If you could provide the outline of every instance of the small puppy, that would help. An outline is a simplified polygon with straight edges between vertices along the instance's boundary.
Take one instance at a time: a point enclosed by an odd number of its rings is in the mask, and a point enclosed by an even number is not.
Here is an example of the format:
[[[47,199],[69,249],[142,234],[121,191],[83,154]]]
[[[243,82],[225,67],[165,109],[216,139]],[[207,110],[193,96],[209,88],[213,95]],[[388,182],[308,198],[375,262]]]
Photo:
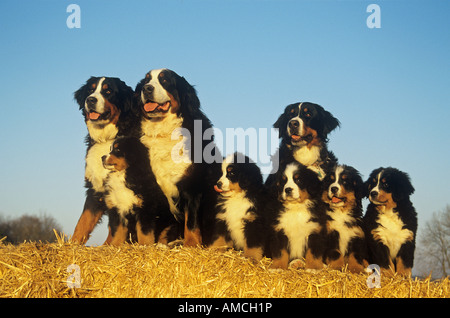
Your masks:
[[[323,266],[323,256],[325,244],[324,240],[323,229],[325,214],[325,204],[320,200],[321,184],[317,174],[306,167],[295,161],[286,166],[284,171],[276,182],[278,199],[280,204],[278,210],[270,219],[271,228],[275,232],[274,236],[270,240],[270,251],[273,261],[272,268],[287,268],[290,260],[305,258],[305,265],[307,269],[321,269]]]
[[[110,153],[102,157],[104,167],[110,171],[105,185],[106,191],[105,202],[109,210],[109,226],[112,237],[110,245],[119,245],[125,241],[129,231],[135,227],[139,244],[167,243],[178,238],[181,233],[181,224],[176,221],[170,210],[168,201],[157,182],[150,165],[148,150],[136,137],[118,137],[112,145]]]
[[[358,171],[352,167],[344,165],[337,165],[325,178],[323,182],[323,186],[322,200],[328,205],[326,222],[327,242],[324,260],[332,269],[340,269],[347,264],[350,271],[355,272],[362,272],[367,266],[367,248],[362,225],[362,213],[363,181]]]
[[[239,153],[235,153],[225,158],[222,164],[222,175],[218,180],[214,188],[218,194],[217,204],[215,210],[215,221],[212,247],[221,247],[225,246],[244,251],[244,255],[258,261],[264,256],[265,241],[264,221],[261,203],[263,184],[262,176],[259,167],[247,157]]]
[[[386,168],[378,168],[371,173],[365,184],[366,195],[370,201],[366,214],[363,219],[369,252],[369,262],[377,264],[383,269],[389,269],[403,275],[411,275],[411,270],[413,266],[416,234],[417,230],[417,215],[414,207],[410,200],[410,195],[414,193],[414,189],[407,174],[395,168],[390,167]]]

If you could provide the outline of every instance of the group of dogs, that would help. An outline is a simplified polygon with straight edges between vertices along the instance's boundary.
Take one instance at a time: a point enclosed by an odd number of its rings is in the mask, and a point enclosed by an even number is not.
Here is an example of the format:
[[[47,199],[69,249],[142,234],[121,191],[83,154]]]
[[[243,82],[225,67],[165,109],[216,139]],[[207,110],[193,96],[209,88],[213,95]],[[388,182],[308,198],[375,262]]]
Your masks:
[[[355,272],[363,271],[369,264],[376,264],[389,271],[410,276],[413,263],[417,225],[417,216],[410,199],[414,189],[407,174],[395,168],[380,168],[373,171],[365,182],[355,168],[341,164],[327,146],[328,134],[340,125],[339,121],[320,105],[304,102],[288,105],[273,126],[279,129],[280,146],[273,158],[278,158],[278,168],[264,182],[260,169],[251,159],[240,153],[231,154],[223,159],[215,145],[201,138],[173,138],[173,130],[183,128],[192,133],[202,133],[213,126],[202,110],[195,89],[181,76],[169,69],[156,69],[147,73],[134,90],[118,78],[104,77],[92,77],[73,94],[84,116],[88,131],[85,173],[86,200],[71,240],[84,244],[103,215],[107,213],[109,233],[105,244],[118,245],[130,239],[141,244],[169,243],[182,239],[185,246],[202,246],[242,250],[244,255],[257,261],[264,257],[272,258],[272,268],[304,267],[315,271],[326,265],[334,269],[346,268]],[[204,160],[173,160],[174,146],[177,153],[191,156],[191,149],[203,149],[208,146],[212,154],[222,159],[211,163]],[[366,196],[371,201],[363,218],[362,201]],[[201,132],[193,130],[195,121],[201,121]]]

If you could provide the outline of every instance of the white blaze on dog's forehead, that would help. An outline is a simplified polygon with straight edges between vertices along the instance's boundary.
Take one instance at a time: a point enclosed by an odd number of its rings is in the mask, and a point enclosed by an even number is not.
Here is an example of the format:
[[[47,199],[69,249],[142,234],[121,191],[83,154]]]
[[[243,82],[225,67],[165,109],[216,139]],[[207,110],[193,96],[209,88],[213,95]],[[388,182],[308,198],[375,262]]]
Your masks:
[[[341,167],[340,165],[336,167],[335,176],[335,181],[331,184],[329,188],[331,193],[331,188],[334,187],[338,187],[336,188],[340,189],[340,185],[339,182],[340,176],[344,170],[342,166]]]
[[[168,101],[170,101],[170,98],[166,90],[161,85],[159,80],[159,76],[162,71],[166,70],[168,69],[158,69],[154,70],[151,70],[150,73],[151,78],[148,84],[153,86],[154,88],[152,96],[154,100],[151,101],[155,102],[159,104],[162,104]],[[141,97],[143,95],[142,91],[141,93]]]
[[[284,185],[282,197],[286,200],[286,194],[285,189],[290,188],[294,191],[290,194],[295,198],[298,198],[298,187],[293,178],[294,174],[297,169],[297,165],[293,163],[287,165],[285,169],[284,174],[286,176],[287,180],[286,184]]]
[[[96,106],[94,111],[99,113],[103,113],[104,111],[104,99],[101,93],[103,83],[105,79],[105,77],[102,77],[97,83],[97,85],[95,91],[87,97],[95,97],[97,100]],[[85,100],[85,107],[87,111],[87,104]]]
[[[301,107],[303,103],[300,103],[298,107],[298,109],[297,116],[294,117],[290,119],[287,126],[287,130],[290,135],[291,133],[289,123],[294,120],[297,120],[299,123],[298,132],[301,136],[303,131],[304,125],[303,121],[300,117],[301,109]]]
[[[377,176],[377,182],[376,186],[372,189],[372,191],[376,191],[379,192],[379,187],[381,176],[384,171],[383,169],[382,172],[381,170]]]

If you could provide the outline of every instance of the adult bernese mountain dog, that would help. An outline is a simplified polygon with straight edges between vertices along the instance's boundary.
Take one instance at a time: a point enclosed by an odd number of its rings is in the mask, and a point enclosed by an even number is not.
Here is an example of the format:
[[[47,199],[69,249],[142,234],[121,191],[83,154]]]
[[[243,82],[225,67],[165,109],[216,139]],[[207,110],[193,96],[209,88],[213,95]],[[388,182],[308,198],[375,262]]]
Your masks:
[[[278,197],[280,203],[279,208],[270,218],[271,229],[276,232],[274,237],[270,239],[270,251],[273,261],[271,267],[276,268],[287,268],[290,261],[305,258],[305,267],[308,269],[321,269],[323,266],[323,256],[325,244],[325,238],[323,232],[325,217],[325,204],[320,200],[321,194],[321,183],[317,174],[300,163],[294,161],[288,164],[282,174],[277,174],[276,186]]]
[[[112,238],[110,245],[119,245],[127,239],[129,228],[137,234],[137,240],[139,244],[167,243],[179,238],[182,228],[171,213],[168,201],[157,183],[149,161],[148,149],[142,144],[138,138],[127,136],[129,137],[118,137],[112,145],[110,153],[102,157],[104,167],[112,172],[108,174],[105,185],[105,201],[108,208],[109,222]]]
[[[267,232],[265,228],[263,182],[262,174],[258,166],[248,157],[240,153],[235,153],[226,157],[222,163],[222,174],[214,186],[215,190],[219,195],[213,214],[215,216],[211,247],[230,247],[244,251],[244,255],[258,261],[265,255]]]
[[[356,272],[362,272],[367,266],[367,248],[362,225],[362,215],[363,181],[361,176],[355,168],[345,165],[336,165],[323,181],[323,187],[322,200],[327,204],[326,233],[326,240],[327,244],[324,256],[324,261],[330,268],[337,269],[342,269],[347,263],[349,271]]]
[[[88,239],[95,226],[107,209],[104,201],[105,183],[109,171],[103,167],[102,156],[107,155],[115,138],[120,135],[132,135],[138,132],[138,118],[133,110],[133,90],[118,78],[106,77],[90,77],[83,86],[74,93],[74,97],[84,116],[88,132],[86,139],[87,149],[85,160],[85,176],[86,198],[82,214],[75,228],[72,240],[84,244]]]
[[[184,242],[186,246],[202,245],[201,229],[202,197],[214,190],[205,182],[208,167],[216,162],[220,162],[222,158],[213,141],[212,126],[210,121],[200,109],[200,103],[195,90],[185,79],[169,69],[156,69],[149,72],[137,85],[135,91],[138,105],[141,110],[141,142],[150,149],[149,153],[153,171],[157,181],[169,202],[171,212],[176,219],[185,223]]]
[[[322,180],[330,169],[337,164],[337,160],[333,153],[327,149],[328,134],[340,125],[339,121],[329,112],[320,105],[308,102],[302,102],[288,105],[272,127],[279,129],[280,147],[273,157],[273,160],[278,160],[279,164],[279,168],[282,172],[287,164],[295,160],[303,165],[316,172],[321,180]],[[265,184],[271,185],[276,178],[275,174],[270,174]]]
[[[413,266],[416,234],[417,230],[417,215],[409,196],[414,193],[414,189],[409,178],[408,174],[392,167],[385,168],[381,167],[372,172],[365,184],[366,195],[370,201],[365,215],[363,219],[369,252],[369,262],[376,264],[389,273],[389,269],[403,275],[411,275],[411,270]]]

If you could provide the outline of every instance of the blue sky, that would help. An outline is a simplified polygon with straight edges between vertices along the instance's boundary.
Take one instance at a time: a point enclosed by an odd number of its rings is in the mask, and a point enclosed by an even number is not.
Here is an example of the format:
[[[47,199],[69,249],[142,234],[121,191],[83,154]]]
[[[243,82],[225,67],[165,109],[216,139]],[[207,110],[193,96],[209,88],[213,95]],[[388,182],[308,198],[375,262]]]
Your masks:
[[[372,170],[381,166],[393,166],[409,173],[416,191],[412,198],[419,215],[419,226],[431,217],[432,212],[440,210],[450,203],[449,141],[450,97],[450,1],[253,1],[249,0],[215,1],[172,0],[168,1],[65,1],[59,0],[25,1],[1,0],[0,5],[0,90],[2,115],[0,119],[0,214],[12,217],[43,212],[54,216],[63,227],[64,232],[71,235],[85,202],[83,183],[86,127],[72,94],[93,74],[119,77],[132,87],[151,69],[166,67],[174,70],[196,87],[204,110],[216,128],[270,128],[287,104],[302,101],[314,102],[322,105],[341,121],[341,128],[331,133],[329,147],[342,163],[353,165],[366,178]],[[66,7],[73,2],[81,7],[81,29],[68,29]],[[381,29],[368,29],[366,7],[372,3],[379,4],[381,11]],[[102,243],[106,236],[106,219],[94,233],[91,244]]]

